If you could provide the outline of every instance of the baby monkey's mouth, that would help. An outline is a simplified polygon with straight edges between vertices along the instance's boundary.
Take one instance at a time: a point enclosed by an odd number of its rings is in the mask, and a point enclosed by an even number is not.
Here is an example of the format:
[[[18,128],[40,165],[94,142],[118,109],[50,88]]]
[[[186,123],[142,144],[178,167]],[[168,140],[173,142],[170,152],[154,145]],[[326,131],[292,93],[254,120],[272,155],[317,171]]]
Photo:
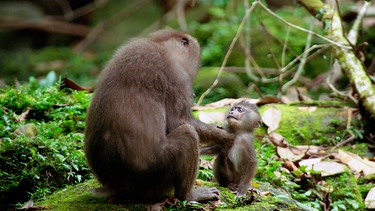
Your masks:
[[[237,120],[238,120],[237,117],[236,117],[232,115],[227,115],[227,119],[232,119],[230,118]]]

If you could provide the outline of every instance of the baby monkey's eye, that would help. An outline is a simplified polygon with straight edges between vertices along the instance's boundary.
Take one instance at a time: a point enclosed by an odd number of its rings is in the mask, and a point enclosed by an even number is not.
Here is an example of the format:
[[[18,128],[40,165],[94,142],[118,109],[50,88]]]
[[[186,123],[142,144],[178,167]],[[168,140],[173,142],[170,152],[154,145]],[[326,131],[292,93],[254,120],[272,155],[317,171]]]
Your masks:
[[[237,110],[239,110],[237,111],[241,113],[247,111],[245,108],[241,107],[236,107]]]

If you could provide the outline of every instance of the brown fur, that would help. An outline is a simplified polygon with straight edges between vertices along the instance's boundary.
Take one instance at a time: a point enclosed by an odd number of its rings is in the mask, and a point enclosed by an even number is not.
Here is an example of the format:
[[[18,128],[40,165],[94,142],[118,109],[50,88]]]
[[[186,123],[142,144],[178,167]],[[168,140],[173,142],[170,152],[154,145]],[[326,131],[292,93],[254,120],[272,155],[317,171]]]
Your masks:
[[[87,114],[84,149],[89,166],[103,187],[104,192],[108,192],[114,195],[137,200],[158,200],[174,190],[174,196],[182,200],[204,200],[218,197],[218,190],[209,188],[203,188],[198,191],[192,191],[198,167],[198,142],[223,144],[227,142],[232,143],[234,139],[234,135],[210,125],[204,124],[193,117],[191,111],[193,93],[192,84],[200,63],[200,48],[196,39],[188,34],[172,30],[160,30],[145,38],[135,39],[118,49],[102,73]]]
[[[233,145],[229,148],[218,145],[212,145],[200,149],[200,154],[218,154],[213,167],[213,171],[215,178],[220,185],[225,187],[229,187],[237,190],[237,196],[244,196],[249,189],[251,180],[254,178],[257,168],[257,159],[253,141],[254,139],[252,133],[253,129],[261,126],[261,118],[258,112],[256,105],[248,103],[247,101],[241,101],[232,107],[227,116],[227,124],[225,128],[227,131],[237,134]],[[259,193],[259,190],[253,189],[254,190]]]

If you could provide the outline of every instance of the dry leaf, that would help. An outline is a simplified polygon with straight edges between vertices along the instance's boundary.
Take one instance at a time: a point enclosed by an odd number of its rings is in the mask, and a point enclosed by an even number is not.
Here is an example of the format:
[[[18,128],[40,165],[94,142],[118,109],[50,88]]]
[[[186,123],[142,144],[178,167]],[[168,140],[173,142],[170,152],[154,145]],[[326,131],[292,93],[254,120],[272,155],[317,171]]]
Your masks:
[[[225,113],[221,112],[209,112],[199,111],[198,114],[198,118],[203,122],[209,124],[214,124],[212,123],[219,124],[223,124],[225,120]]]
[[[30,108],[27,108],[27,110],[18,116],[16,119],[17,122],[23,122],[26,118],[30,111]]]
[[[280,98],[283,104],[284,103],[285,104],[292,103],[292,99],[291,101],[287,96],[281,96],[281,98]]]
[[[364,159],[353,153],[347,152],[343,150],[339,150],[337,154],[336,153],[335,158],[339,159],[341,162],[348,165],[350,169],[358,173],[363,172],[365,176],[371,174],[375,174],[375,162],[370,161],[366,159]]]
[[[203,159],[199,159],[201,160],[200,165],[202,167],[205,169],[211,169],[213,168],[213,164],[215,159],[213,159],[210,161],[205,160]]]
[[[305,165],[303,166],[311,166],[322,161],[322,158],[309,158],[311,159],[306,159],[299,162],[299,165],[301,166]]]
[[[298,107],[298,109],[296,110],[303,111],[313,112],[317,110],[317,107],[315,106],[312,106],[308,107]]]
[[[165,202],[161,202],[159,203],[154,204],[150,205],[149,205],[146,207],[147,211],[154,211],[159,210],[163,210],[167,209],[165,207]]]
[[[284,148],[288,146],[288,144],[286,140],[285,140],[283,136],[278,133],[274,132],[271,132],[268,137],[268,138],[274,146],[284,147],[282,148]]]
[[[307,89],[303,87],[299,87],[291,86],[286,89],[285,94],[281,99],[282,99],[284,103],[299,102],[297,101],[308,100],[310,99],[307,96],[308,91]]]
[[[311,158],[313,159],[308,159],[300,161],[299,164],[301,166],[307,166],[306,170],[310,170],[319,171],[321,172],[322,177],[329,176],[341,173],[345,171],[345,165],[338,163],[334,161],[322,161],[322,158]]]
[[[267,104],[276,103],[282,103],[281,99],[279,98],[278,98],[271,96],[265,96],[260,99],[259,100],[256,104],[259,106]]]
[[[224,107],[228,106],[228,107],[232,105],[233,103],[237,101],[237,99],[231,98],[226,98],[221,100],[220,100],[216,102],[215,102],[205,105],[205,107],[218,108]]]
[[[298,146],[291,146],[290,149],[294,154],[298,154],[302,153],[309,156],[320,157],[325,156],[327,155],[326,148],[326,147],[310,145],[300,145]]]
[[[246,100],[250,102],[250,103],[257,104],[258,101],[259,103],[259,99],[240,98],[237,99],[231,98],[224,98],[226,99],[219,100],[219,101],[204,105],[205,106],[193,106],[192,110],[202,110],[218,108],[226,107],[230,107],[234,104],[239,102],[243,100]]]
[[[284,167],[288,169],[290,171],[294,171],[298,170],[298,168],[294,163],[294,162],[287,160],[285,160],[284,163]]]
[[[305,155],[304,153],[298,154],[293,153],[289,148],[283,148],[278,146],[277,148],[277,152],[280,157],[285,160],[293,161],[297,161],[302,159]]]
[[[307,101],[312,102],[313,100],[309,97],[307,95],[307,89],[305,88],[299,88],[297,87],[295,88],[298,95],[298,100],[301,101]]]
[[[262,192],[264,196],[268,196],[272,194],[271,193],[270,191],[264,191],[266,192]]]
[[[81,86],[77,83],[71,79],[64,77],[66,78],[61,79],[60,88],[61,89],[67,88],[79,91],[82,91],[93,92],[93,88],[89,87],[85,87]]]
[[[272,107],[268,109],[263,113],[262,118],[263,123],[268,126],[268,131],[269,135],[272,131],[275,131],[279,126],[279,124],[281,120],[281,112],[278,108],[274,107]]]
[[[364,203],[365,201],[365,204],[366,208],[371,209],[375,209],[375,187],[373,187],[368,193],[366,197]]]
[[[28,209],[32,207],[33,207],[34,203],[33,204],[33,200],[29,200],[21,209]]]
[[[321,180],[317,182],[317,186],[318,184],[323,192],[324,191],[326,193],[332,193],[334,190],[334,188],[329,184],[325,181],[323,180]]]

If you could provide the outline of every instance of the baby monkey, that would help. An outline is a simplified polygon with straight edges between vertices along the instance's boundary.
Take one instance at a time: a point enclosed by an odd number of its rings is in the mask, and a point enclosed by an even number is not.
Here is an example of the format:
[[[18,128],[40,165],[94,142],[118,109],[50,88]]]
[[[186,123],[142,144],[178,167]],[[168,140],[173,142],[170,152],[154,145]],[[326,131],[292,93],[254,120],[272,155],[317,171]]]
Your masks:
[[[231,133],[235,133],[236,137],[232,146],[226,146],[212,145],[200,148],[200,154],[213,155],[217,155],[213,168],[214,176],[219,185],[229,188],[236,191],[236,197],[242,196],[246,196],[247,190],[251,190],[261,195],[260,191],[254,188],[250,188],[250,183],[256,174],[257,166],[257,160],[254,145],[254,138],[252,133],[253,129],[260,127],[262,123],[261,118],[256,105],[252,104],[245,100],[243,100],[233,106],[228,113],[226,117],[226,124],[224,129]]]

